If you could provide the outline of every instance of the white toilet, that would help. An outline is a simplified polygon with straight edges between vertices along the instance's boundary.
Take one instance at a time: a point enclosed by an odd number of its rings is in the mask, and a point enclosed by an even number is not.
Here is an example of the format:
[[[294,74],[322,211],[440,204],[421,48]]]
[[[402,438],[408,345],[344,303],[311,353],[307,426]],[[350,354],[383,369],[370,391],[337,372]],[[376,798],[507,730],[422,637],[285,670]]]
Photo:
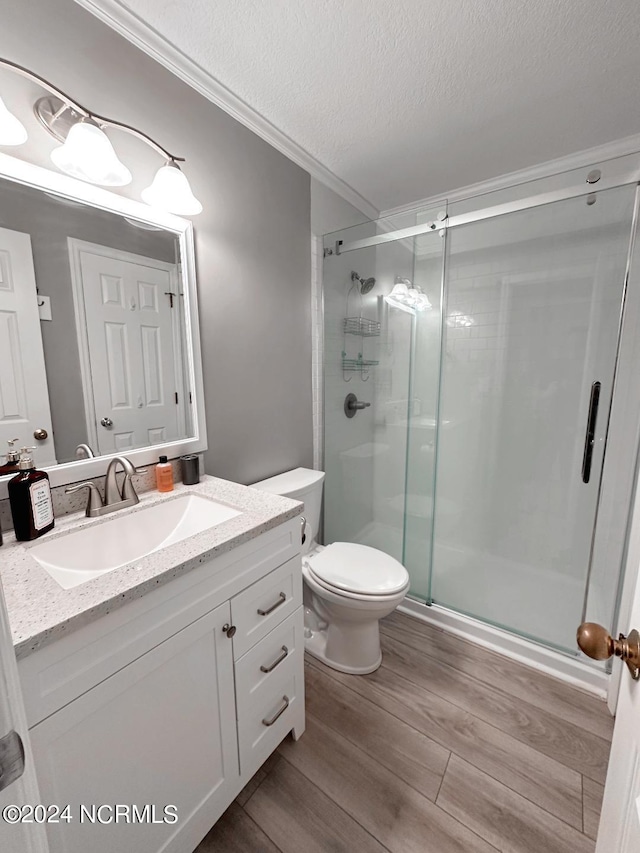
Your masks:
[[[304,502],[307,525],[302,557],[305,613],[305,647],[308,652],[334,669],[351,674],[364,674],[376,671],[382,660],[379,635],[379,620],[390,613],[400,604],[409,588],[409,576],[403,565],[382,551],[360,544],[337,542],[325,547],[317,544],[315,537],[319,526],[324,472],[298,468],[254,484],[252,487]]]

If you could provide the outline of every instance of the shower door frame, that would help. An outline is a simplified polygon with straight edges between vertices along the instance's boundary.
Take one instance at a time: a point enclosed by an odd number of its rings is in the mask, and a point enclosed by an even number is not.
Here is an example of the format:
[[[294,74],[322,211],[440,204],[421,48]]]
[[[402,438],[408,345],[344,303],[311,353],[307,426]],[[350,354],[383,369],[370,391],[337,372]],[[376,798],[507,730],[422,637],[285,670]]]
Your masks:
[[[602,496],[602,485],[607,465],[612,465],[612,455],[607,440],[611,423],[621,405],[616,396],[621,351],[633,352],[630,329],[625,336],[624,320],[627,312],[628,294],[632,290],[640,302],[640,252],[637,237],[640,200],[640,155],[622,157],[571,170],[572,173],[591,173],[594,167],[605,165],[613,173],[605,178],[599,177],[595,183],[586,182],[449,216],[365,238],[348,242],[339,239],[332,248],[337,255],[352,251],[444,230],[446,235],[449,229],[561,201],[589,196],[595,192],[632,185],[637,186],[625,278],[623,286],[611,400],[608,412],[594,526],[594,538]],[[619,680],[620,667],[613,668],[613,678],[605,671],[596,669],[588,663],[516,634],[454,611],[442,605],[431,605],[408,598],[399,609],[488,647],[509,655],[607,698],[613,711]],[[617,626],[625,622],[626,614],[621,590],[631,581],[623,576],[624,559],[627,551],[631,505],[625,527],[622,560],[618,571],[615,621]],[[446,296],[446,251],[442,265],[441,297]],[[635,469],[638,461],[638,438],[636,434],[635,457],[629,460]],[[585,608],[589,589],[588,576],[585,586]],[[440,206],[447,207],[444,198]],[[442,310],[442,325],[446,319]],[[548,177],[562,177],[557,173]],[[592,569],[589,558],[589,576]],[[640,399],[640,386],[636,390]],[[640,304],[636,309],[640,316]],[[592,540],[591,557],[594,549]]]

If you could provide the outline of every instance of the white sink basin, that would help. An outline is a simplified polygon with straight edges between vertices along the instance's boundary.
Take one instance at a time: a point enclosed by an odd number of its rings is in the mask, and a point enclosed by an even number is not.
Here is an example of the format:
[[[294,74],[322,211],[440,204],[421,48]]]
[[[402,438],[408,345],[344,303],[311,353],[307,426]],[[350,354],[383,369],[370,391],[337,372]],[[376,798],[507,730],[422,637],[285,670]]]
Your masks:
[[[102,523],[32,546],[28,552],[62,588],[69,589],[124,565],[131,563],[163,548],[188,538],[241,514],[238,510],[197,495],[185,495],[174,499],[169,499],[132,513],[116,513]]]

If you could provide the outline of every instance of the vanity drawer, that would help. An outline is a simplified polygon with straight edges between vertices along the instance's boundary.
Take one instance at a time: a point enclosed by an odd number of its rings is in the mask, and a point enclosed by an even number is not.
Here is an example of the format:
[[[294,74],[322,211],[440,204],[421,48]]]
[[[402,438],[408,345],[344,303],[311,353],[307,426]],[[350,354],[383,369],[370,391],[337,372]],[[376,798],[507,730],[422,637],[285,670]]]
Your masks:
[[[235,684],[238,718],[251,714],[252,709],[263,704],[262,699],[276,682],[289,678],[293,669],[298,665],[304,654],[303,617],[303,608],[299,607],[294,613],[272,631],[235,663]]]
[[[233,640],[234,659],[237,660],[302,605],[302,578],[300,557],[296,556],[249,587],[231,600],[231,618],[236,630]]]
[[[267,688],[260,694],[260,701],[254,703],[250,711],[238,718],[238,733],[240,749],[240,769],[243,776],[252,775],[293,728],[296,737],[300,736],[304,727],[304,684],[303,657],[301,653],[290,661],[287,671],[283,672],[272,682],[267,682]]]

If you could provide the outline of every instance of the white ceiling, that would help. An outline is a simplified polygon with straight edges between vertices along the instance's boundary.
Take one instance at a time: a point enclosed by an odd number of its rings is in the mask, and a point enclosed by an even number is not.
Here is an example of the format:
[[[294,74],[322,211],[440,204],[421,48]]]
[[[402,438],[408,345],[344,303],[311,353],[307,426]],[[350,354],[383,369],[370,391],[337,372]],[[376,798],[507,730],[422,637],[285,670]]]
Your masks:
[[[93,6],[125,6],[380,210],[386,209],[640,132],[640,2],[630,0],[326,0],[93,0]]]

